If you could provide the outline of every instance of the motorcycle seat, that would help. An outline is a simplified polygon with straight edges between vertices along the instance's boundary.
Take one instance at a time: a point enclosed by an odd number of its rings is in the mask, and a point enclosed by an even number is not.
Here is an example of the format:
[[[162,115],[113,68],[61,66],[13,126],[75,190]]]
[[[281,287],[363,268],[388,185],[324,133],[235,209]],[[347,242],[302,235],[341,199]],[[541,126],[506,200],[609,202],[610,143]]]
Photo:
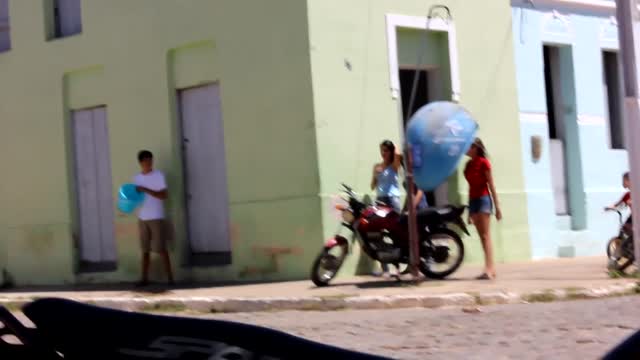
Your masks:
[[[461,216],[465,209],[465,207],[458,207],[451,205],[440,207],[432,207],[418,211],[416,215],[417,219],[419,223],[426,223],[443,222],[452,221],[456,219]],[[401,217],[401,223],[408,223],[408,212],[404,212]]]

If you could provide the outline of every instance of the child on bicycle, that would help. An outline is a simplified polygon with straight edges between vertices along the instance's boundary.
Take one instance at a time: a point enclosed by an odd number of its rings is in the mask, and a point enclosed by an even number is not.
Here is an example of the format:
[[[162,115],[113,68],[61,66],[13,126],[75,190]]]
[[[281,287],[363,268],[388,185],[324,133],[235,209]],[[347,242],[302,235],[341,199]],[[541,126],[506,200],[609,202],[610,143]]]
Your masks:
[[[605,208],[605,210],[615,210],[620,207],[628,207],[631,211],[632,207],[631,196],[631,192],[627,191],[619,201],[613,205]],[[632,216],[630,215],[626,222],[624,226],[625,230],[628,234],[632,234],[633,229],[632,226]],[[630,190],[630,178],[629,171],[623,175],[623,186],[625,189]]]

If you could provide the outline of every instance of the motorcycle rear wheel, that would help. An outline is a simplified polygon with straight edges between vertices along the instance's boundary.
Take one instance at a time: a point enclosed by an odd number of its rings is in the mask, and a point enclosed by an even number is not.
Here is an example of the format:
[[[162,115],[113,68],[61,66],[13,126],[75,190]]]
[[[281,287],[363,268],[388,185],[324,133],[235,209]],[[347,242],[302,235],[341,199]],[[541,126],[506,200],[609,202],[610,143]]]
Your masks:
[[[329,249],[324,248],[316,258],[312,266],[311,273],[311,279],[314,284],[319,287],[323,287],[328,286],[330,282],[334,279],[343,264],[347,254],[347,249],[343,246],[336,246]],[[333,253],[337,248],[341,253],[337,255]]]
[[[424,245],[421,249],[420,270],[426,278],[437,279],[443,279],[455,272],[461,265],[464,258],[464,245],[462,240],[456,232],[446,229],[439,229],[430,234],[434,247],[433,251]],[[457,252],[452,255],[452,248],[457,248]],[[442,269],[436,269],[436,266],[445,265]]]
[[[616,249],[618,248],[622,241],[619,237],[615,237],[611,239],[610,239],[608,243],[607,244],[607,256],[610,260],[615,253],[616,253]]]
[[[609,261],[608,268],[613,271],[624,272],[628,267],[632,265],[635,260],[633,253],[633,238],[622,240],[615,238],[608,243],[607,250],[612,249],[612,251],[609,257]],[[616,244],[611,244],[615,240],[620,240],[620,242]]]

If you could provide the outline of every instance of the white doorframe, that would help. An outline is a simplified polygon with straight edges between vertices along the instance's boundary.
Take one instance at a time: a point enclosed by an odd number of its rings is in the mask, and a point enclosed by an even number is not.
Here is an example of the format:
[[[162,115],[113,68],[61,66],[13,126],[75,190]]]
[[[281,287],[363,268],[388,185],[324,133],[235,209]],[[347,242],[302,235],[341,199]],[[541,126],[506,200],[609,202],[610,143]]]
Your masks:
[[[451,100],[455,102],[459,102],[461,92],[460,88],[459,69],[455,24],[451,21],[446,21],[439,18],[435,18],[428,21],[426,17],[420,16],[412,16],[392,14],[387,14],[386,17],[389,70],[391,94],[393,99],[398,99],[400,94],[400,81],[398,72],[400,68],[398,61],[398,54],[397,31],[400,28],[431,31],[436,32],[446,32],[448,35],[448,40],[449,60],[451,72]]]

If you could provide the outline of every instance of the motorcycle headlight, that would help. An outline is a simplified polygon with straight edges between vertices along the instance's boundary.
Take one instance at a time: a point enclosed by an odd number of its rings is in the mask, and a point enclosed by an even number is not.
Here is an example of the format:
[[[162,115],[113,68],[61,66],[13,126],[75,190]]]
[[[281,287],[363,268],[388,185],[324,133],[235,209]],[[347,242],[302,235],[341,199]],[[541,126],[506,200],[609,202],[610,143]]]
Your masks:
[[[347,209],[342,211],[342,217],[343,221],[349,224],[353,223],[355,221],[355,217],[351,210]]]

